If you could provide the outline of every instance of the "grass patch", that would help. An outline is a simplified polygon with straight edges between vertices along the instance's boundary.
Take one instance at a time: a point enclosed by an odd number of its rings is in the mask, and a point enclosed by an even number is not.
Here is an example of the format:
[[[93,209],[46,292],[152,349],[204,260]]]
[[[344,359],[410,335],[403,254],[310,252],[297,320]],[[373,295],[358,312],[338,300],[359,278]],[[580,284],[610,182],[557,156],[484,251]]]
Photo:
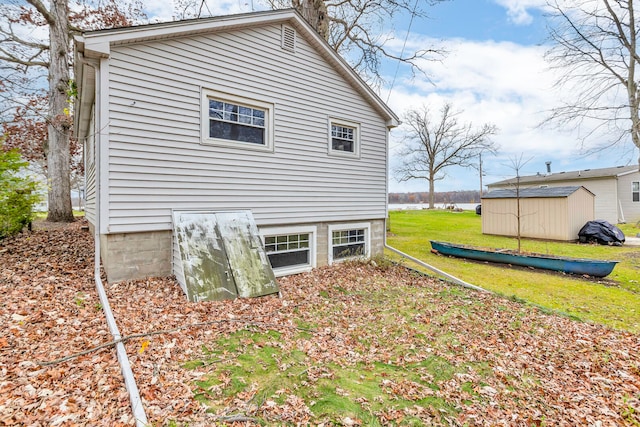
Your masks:
[[[327,335],[326,325],[317,324],[313,333],[306,330],[292,332],[290,337],[274,332],[260,332],[250,329],[241,330],[216,340],[202,349],[203,357],[183,364],[184,369],[207,369],[207,374],[196,382],[195,398],[216,414],[252,414],[264,425],[270,425],[278,419],[277,425],[288,425],[282,414],[269,414],[269,408],[288,407],[297,420],[306,412],[314,424],[344,425],[349,419],[362,425],[382,426],[381,420],[396,419],[396,426],[424,425],[425,418],[441,422],[448,417],[455,417],[459,410],[454,404],[436,395],[440,387],[456,376],[473,372],[479,379],[492,373],[482,361],[451,363],[461,350],[458,336],[443,326],[463,317],[469,317],[468,307],[460,307],[458,290],[445,291],[411,287],[411,283],[396,288],[382,282],[370,283],[366,289],[351,289],[335,284],[319,293],[313,302],[305,305],[305,317],[329,322],[338,319],[339,327]],[[471,395],[476,384],[465,382],[459,391]],[[481,316],[482,306],[478,305],[472,316]],[[313,326],[302,320],[299,324],[306,329]]]
[[[380,362],[343,364],[314,361],[298,350],[283,350],[281,345],[269,344],[272,337],[268,334],[240,331],[229,337],[215,342],[216,351],[211,353],[212,359],[206,358],[184,364],[185,368],[194,369],[208,364],[211,360],[215,361],[215,368],[205,379],[196,382],[196,399],[209,407],[209,411],[215,413],[228,409],[230,400],[240,395],[244,400],[243,405],[237,407],[238,412],[246,413],[249,408],[272,404],[283,405],[293,394],[311,413],[315,422],[337,423],[346,418],[359,421],[364,425],[381,426],[377,415],[389,409],[402,410],[417,405],[427,407],[435,413],[453,415],[457,410],[445,401],[435,396],[438,382],[448,380],[457,372],[462,372],[465,368],[456,368],[442,357],[432,356],[418,362],[401,365]],[[402,425],[412,425],[420,420],[405,416]],[[270,420],[262,420],[266,425]]]
[[[432,254],[429,240],[438,240],[489,247],[517,249],[516,238],[482,235],[481,230],[481,217],[470,211],[454,212],[439,210],[390,211],[390,232],[387,240],[389,245],[418,258],[465,281],[495,292],[527,301],[555,312],[565,313],[573,317],[635,332],[640,332],[640,248],[627,246],[618,247],[522,239],[522,251],[544,253],[583,258],[620,260],[611,275],[601,280],[587,280],[569,275],[451,258]],[[635,224],[625,224],[620,227],[628,235],[634,236],[638,232]]]

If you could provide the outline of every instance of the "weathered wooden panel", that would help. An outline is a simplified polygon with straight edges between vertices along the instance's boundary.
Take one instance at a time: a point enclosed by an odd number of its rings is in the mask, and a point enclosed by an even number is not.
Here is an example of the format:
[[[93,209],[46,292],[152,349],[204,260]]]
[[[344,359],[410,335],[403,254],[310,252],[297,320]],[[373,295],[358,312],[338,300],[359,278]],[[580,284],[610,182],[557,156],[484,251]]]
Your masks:
[[[277,283],[269,261],[266,255],[257,227],[250,211],[216,213],[218,224],[219,233],[224,244],[238,292],[238,297],[254,297],[272,294],[278,292]]]
[[[211,213],[198,213],[173,211],[174,223],[174,232],[177,238],[180,249],[187,298],[192,301],[233,299],[237,296],[236,287],[226,254],[224,244],[220,236],[215,215]]]
[[[256,297],[278,292],[277,283],[259,236],[258,230],[250,211],[228,212],[207,212],[173,211],[174,236],[180,253],[174,256],[174,273],[190,301],[233,299],[237,297]]]

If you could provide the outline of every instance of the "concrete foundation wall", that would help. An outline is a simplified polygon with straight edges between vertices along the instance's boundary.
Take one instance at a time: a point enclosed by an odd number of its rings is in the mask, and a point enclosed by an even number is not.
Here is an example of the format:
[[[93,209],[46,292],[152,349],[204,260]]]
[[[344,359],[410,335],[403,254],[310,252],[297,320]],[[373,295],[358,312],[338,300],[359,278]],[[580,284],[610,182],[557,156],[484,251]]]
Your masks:
[[[151,276],[167,276],[172,274],[171,263],[171,253],[172,231],[153,231],[151,232],[110,234],[101,236],[101,247],[102,263],[106,273],[108,282],[116,282],[124,280],[145,278]]]
[[[102,263],[107,275],[108,282],[139,279],[152,276],[167,276],[172,274],[172,231],[152,231],[150,232],[109,234],[101,236],[101,247]],[[322,223],[300,224],[296,225],[317,225],[316,248],[316,265],[319,267],[328,265],[329,259],[329,240],[328,233],[329,225],[334,224],[347,225],[351,223],[347,221],[336,223]],[[370,229],[370,257],[382,256],[384,251],[385,221],[377,219],[366,221]],[[356,223],[361,224],[363,220]]]

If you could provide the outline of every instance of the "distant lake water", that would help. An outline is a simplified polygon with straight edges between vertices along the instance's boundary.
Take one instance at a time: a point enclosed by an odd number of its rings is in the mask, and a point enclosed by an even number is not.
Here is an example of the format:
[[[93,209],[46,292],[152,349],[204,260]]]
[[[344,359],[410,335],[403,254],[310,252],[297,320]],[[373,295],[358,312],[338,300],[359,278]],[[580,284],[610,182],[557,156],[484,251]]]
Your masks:
[[[417,203],[415,204],[389,204],[388,206],[389,210],[415,210],[428,209],[428,203]],[[449,206],[453,206],[455,208],[465,210],[470,210],[475,211],[476,206],[480,203],[451,203],[447,204],[441,203],[434,204],[434,208],[439,209],[445,209]]]

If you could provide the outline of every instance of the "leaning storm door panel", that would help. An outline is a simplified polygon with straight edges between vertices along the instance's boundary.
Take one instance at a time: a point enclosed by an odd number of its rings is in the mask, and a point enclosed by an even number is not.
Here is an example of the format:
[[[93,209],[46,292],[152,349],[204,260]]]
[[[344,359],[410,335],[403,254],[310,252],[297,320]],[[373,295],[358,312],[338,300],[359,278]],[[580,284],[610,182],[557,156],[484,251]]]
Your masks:
[[[173,271],[181,271],[176,277],[185,281],[181,284],[190,301],[233,299],[237,297],[254,297],[277,293],[279,289],[272,269],[262,244],[256,224],[250,211],[222,212],[173,211],[174,233],[180,253],[179,259],[181,264]]]
[[[278,292],[278,288],[274,274],[264,249],[254,220],[251,211],[241,211],[237,212],[216,212],[221,237],[223,241],[237,288],[239,297],[254,297],[266,295]]]
[[[184,274],[185,285],[188,301],[200,301],[233,299],[237,297],[236,285],[234,281],[223,241],[221,237],[215,213],[189,212],[182,212],[174,211],[174,229],[180,250]]]

